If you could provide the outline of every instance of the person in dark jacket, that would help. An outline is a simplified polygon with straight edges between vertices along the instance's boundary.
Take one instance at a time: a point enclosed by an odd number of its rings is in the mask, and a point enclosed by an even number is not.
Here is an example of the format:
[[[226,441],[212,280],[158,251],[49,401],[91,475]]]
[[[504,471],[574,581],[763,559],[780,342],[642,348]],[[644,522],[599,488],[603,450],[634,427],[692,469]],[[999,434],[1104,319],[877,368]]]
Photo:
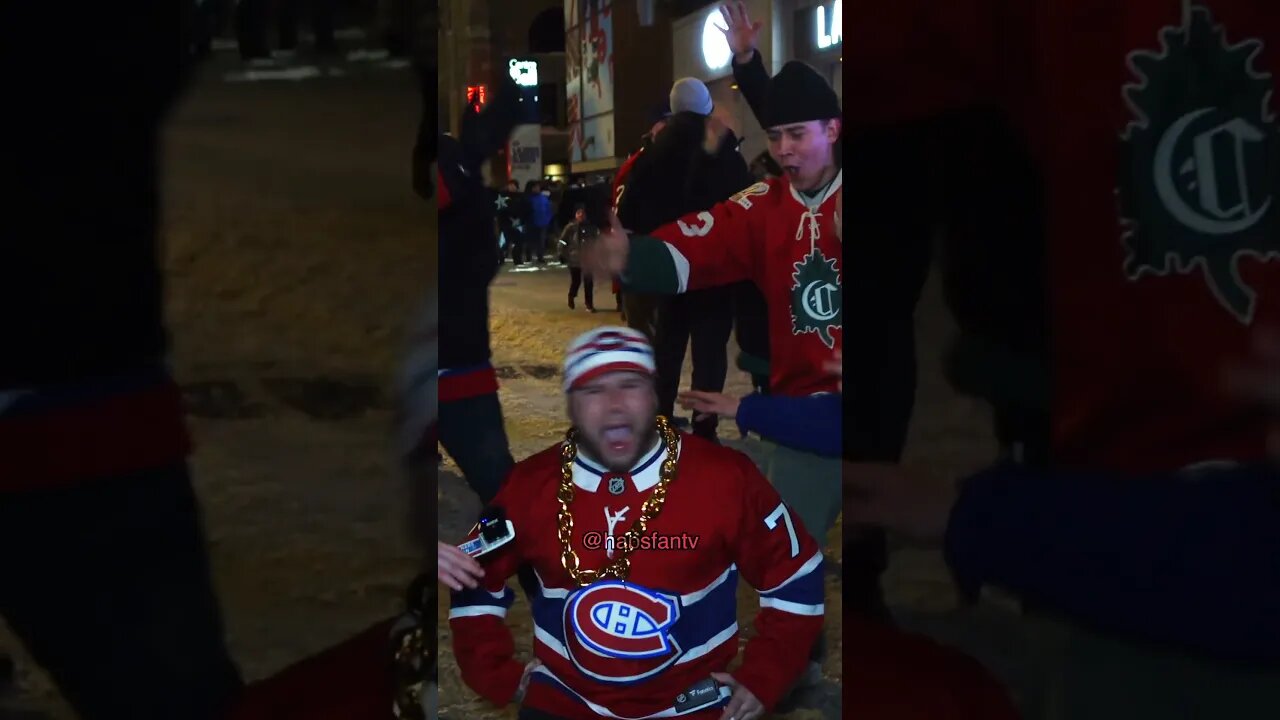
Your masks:
[[[526,194],[529,207],[528,246],[536,256],[536,263],[544,266],[547,242],[547,235],[554,219],[549,193],[542,183],[531,181],[526,184]]]
[[[241,678],[226,648],[222,618],[211,579],[205,533],[187,459],[191,446],[179,387],[169,369],[159,241],[161,130],[191,71],[190,3],[154,0],[131,4],[87,3],[76,7],[76,21],[68,23],[62,3],[6,3],[0,11],[0,43],[10,57],[44,57],[41,62],[7,77],[7,102],[29,110],[12,116],[4,141],[7,237],[0,244],[0,327],[5,328],[0,372],[0,615],[54,682],[78,717],[218,719],[241,689]],[[42,28],[58,27],[74,54],[49,54]],[[28,228],[40,228],[40,242],[21,241]]]
[[[684,78],[674,83],[670,95],[671,116],[650,147],[637,160],[628,177],[618,210],[619,221],[629,230],[645,233],[689,213],[706,209],[751,185],[753,180],[738,149],[739,141],[731,131],[708,146],[708,117],[715,109],[706,86],[694,78]],[[727,344],[732,328],[732,288],[715,288],[661,299],[657,315],[655,351],[658,369],[659,414],[673,416],[686,349],[692,344],[693,389],[720,393],[727,374]],[[694,433],[715,441],[718,417],[709,415],[693,423]]]
[[[628,157],[616,173],[612,189],[612,210],[616,214],[619,210],[634,165],[665,127],[671,115],[669,100],[664,100],[662,104],[651,111],[649,118],[651,122],[650,130],[642,136],[640,147]],[[657,312],[661,297],[647,294],[627,291],[621,293],[622,319],[629,327],[645,334],[651,344],[655,344],[657,333],[656,328]]]
[[[504,258],[509,253],[514,266],[520,266],[526,259],[527,248],[526,235],[529,224],[529,209],[525,194],[520,192],[518,182],[510,179],[505,189],[496,193],[494,209],[496,213],[498,230],[505,243],[505,247],[500,247],[500,251]]]
[[[581,255],[596,233],[596,229],[590,224],[584,207],[579,207],[575,213],[574,220],[564,227],[558,242],[558,254],[562,262],[570,268],[570,286],[568,294],[568,305],[571,310],[575,308],[579,286],[584,290],[585,306],[588,312],[597,312],[594,303],[594,280],[589,273],[584,276],[581,264]]]
[[[479,115],[469,106],[459,139],[439,135],[439,165],[442,182],[450,192],[451,201],[440,213],[440,296],[448,310],[440,315],[440,443],[458,465],[467,483],[485,503],[495,495],[513,462],[504,426],[495,371],[491,363],[489,323],[489,286],[499,269],[499,254],[493,233],[495,196],[482,185],[481,164],[507,142],[516,121],[518,94],[513,82],[507,82]]]

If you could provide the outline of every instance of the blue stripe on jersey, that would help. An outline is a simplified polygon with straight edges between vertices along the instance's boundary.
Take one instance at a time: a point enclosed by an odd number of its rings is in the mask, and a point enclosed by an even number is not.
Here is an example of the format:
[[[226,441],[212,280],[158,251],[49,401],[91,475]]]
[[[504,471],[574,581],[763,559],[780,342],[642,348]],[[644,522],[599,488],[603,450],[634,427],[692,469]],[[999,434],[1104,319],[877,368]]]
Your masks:
[[[482,588],[466,589],[457,592],[451,591],[450,618],[480,615],[492,615],[504,617],[514,601],[516,595],[510,588],[504,586],[501,593],[493,593]]]
[[[800,572],[775,589],[760,593],[760,598],[808,606],[824,604],[823,558],[820,552],[801,568]]]
[[[564,639],[562,616],[566,597],[548,597],[544,594],[540,578],[535,573],[521,574],[520,581],[531,606],[531,613],[535,627],[540,628],[551,635],[563,645]],[[556,595],[565,591],[553,591]]]

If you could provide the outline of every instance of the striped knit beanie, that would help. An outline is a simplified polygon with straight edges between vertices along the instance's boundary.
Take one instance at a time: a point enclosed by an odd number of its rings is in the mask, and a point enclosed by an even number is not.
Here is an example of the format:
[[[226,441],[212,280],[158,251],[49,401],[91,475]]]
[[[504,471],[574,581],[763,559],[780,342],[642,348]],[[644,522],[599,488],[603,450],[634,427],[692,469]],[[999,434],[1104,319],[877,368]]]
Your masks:
[[[633,371],[652,376],[656,370],[654,352],[646,336],[639,332],[625,327],[606,326],[594,329],[577,337],[569,346],[564,363],[563,388],[567,392],[605,373],[617,371]]]

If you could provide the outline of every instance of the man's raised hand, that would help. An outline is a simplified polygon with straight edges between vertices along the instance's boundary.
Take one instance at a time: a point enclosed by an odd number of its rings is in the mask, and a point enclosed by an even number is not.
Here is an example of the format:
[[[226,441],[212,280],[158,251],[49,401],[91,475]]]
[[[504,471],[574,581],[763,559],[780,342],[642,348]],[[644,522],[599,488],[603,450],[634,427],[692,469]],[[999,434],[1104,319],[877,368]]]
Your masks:
[[[757,46],[759,36],[763,23],[759,21],[752,22],[748,13],[745,2],[740,1],[727,3],[720,8],[727,29],[722,30],[734,55],[734,61],[739,64],[748,62]]]

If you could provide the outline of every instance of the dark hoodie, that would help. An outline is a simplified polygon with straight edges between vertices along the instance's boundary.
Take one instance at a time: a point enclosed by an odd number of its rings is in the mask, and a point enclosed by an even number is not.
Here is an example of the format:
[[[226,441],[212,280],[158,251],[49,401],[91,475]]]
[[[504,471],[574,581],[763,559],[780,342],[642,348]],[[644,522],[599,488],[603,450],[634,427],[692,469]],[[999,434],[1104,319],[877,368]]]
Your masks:
[[[479,115],[468,109],[458,140],[443,134],[438,136],[439,168],[442,204],[439,219],[440,249],[439,295],[441,304],[440,335],[441,400],[459,399],[454,390],[469,395],[476,389],[497,387],[489,364],[490,354],[488,287],[498,271],[500,256],[493,230],[495,193],[483,185],[481,164],[506,143],[515,125],[518,95],[509,81]],[[460,389],[460,382],[473,389]]]
[[[159,234],[160,129],[188,74],[189,46],[183,34],[187,4],[153,0],[132,4],[88,3],[77,5],[75,22],[67,22],[64,3],[4,3],[0,18],[6,100],[12,109],[4,142],[7,235],[0,244],[0,320],[0,491],[75,483],[165,465],[181,459],[189,449],[179,394],[165,368],[168,344],[164,323]],[[57,28],[61,46],[77,48],[73,54],[48,53],[48,35],[38,28]],[[41,57],[38,69],[20,59]]]
[[[627,189],[618,208],[619,220],[628,230],[639,233],[649,232],[686,214],[709,208],[752,184],[754,179],[738,149],[740,141],[732,132],[728,132],[715,153],[710,155],[702,149],[707,117],[690,112],[675,113],[650,146],[637,160],[627,180]]]

